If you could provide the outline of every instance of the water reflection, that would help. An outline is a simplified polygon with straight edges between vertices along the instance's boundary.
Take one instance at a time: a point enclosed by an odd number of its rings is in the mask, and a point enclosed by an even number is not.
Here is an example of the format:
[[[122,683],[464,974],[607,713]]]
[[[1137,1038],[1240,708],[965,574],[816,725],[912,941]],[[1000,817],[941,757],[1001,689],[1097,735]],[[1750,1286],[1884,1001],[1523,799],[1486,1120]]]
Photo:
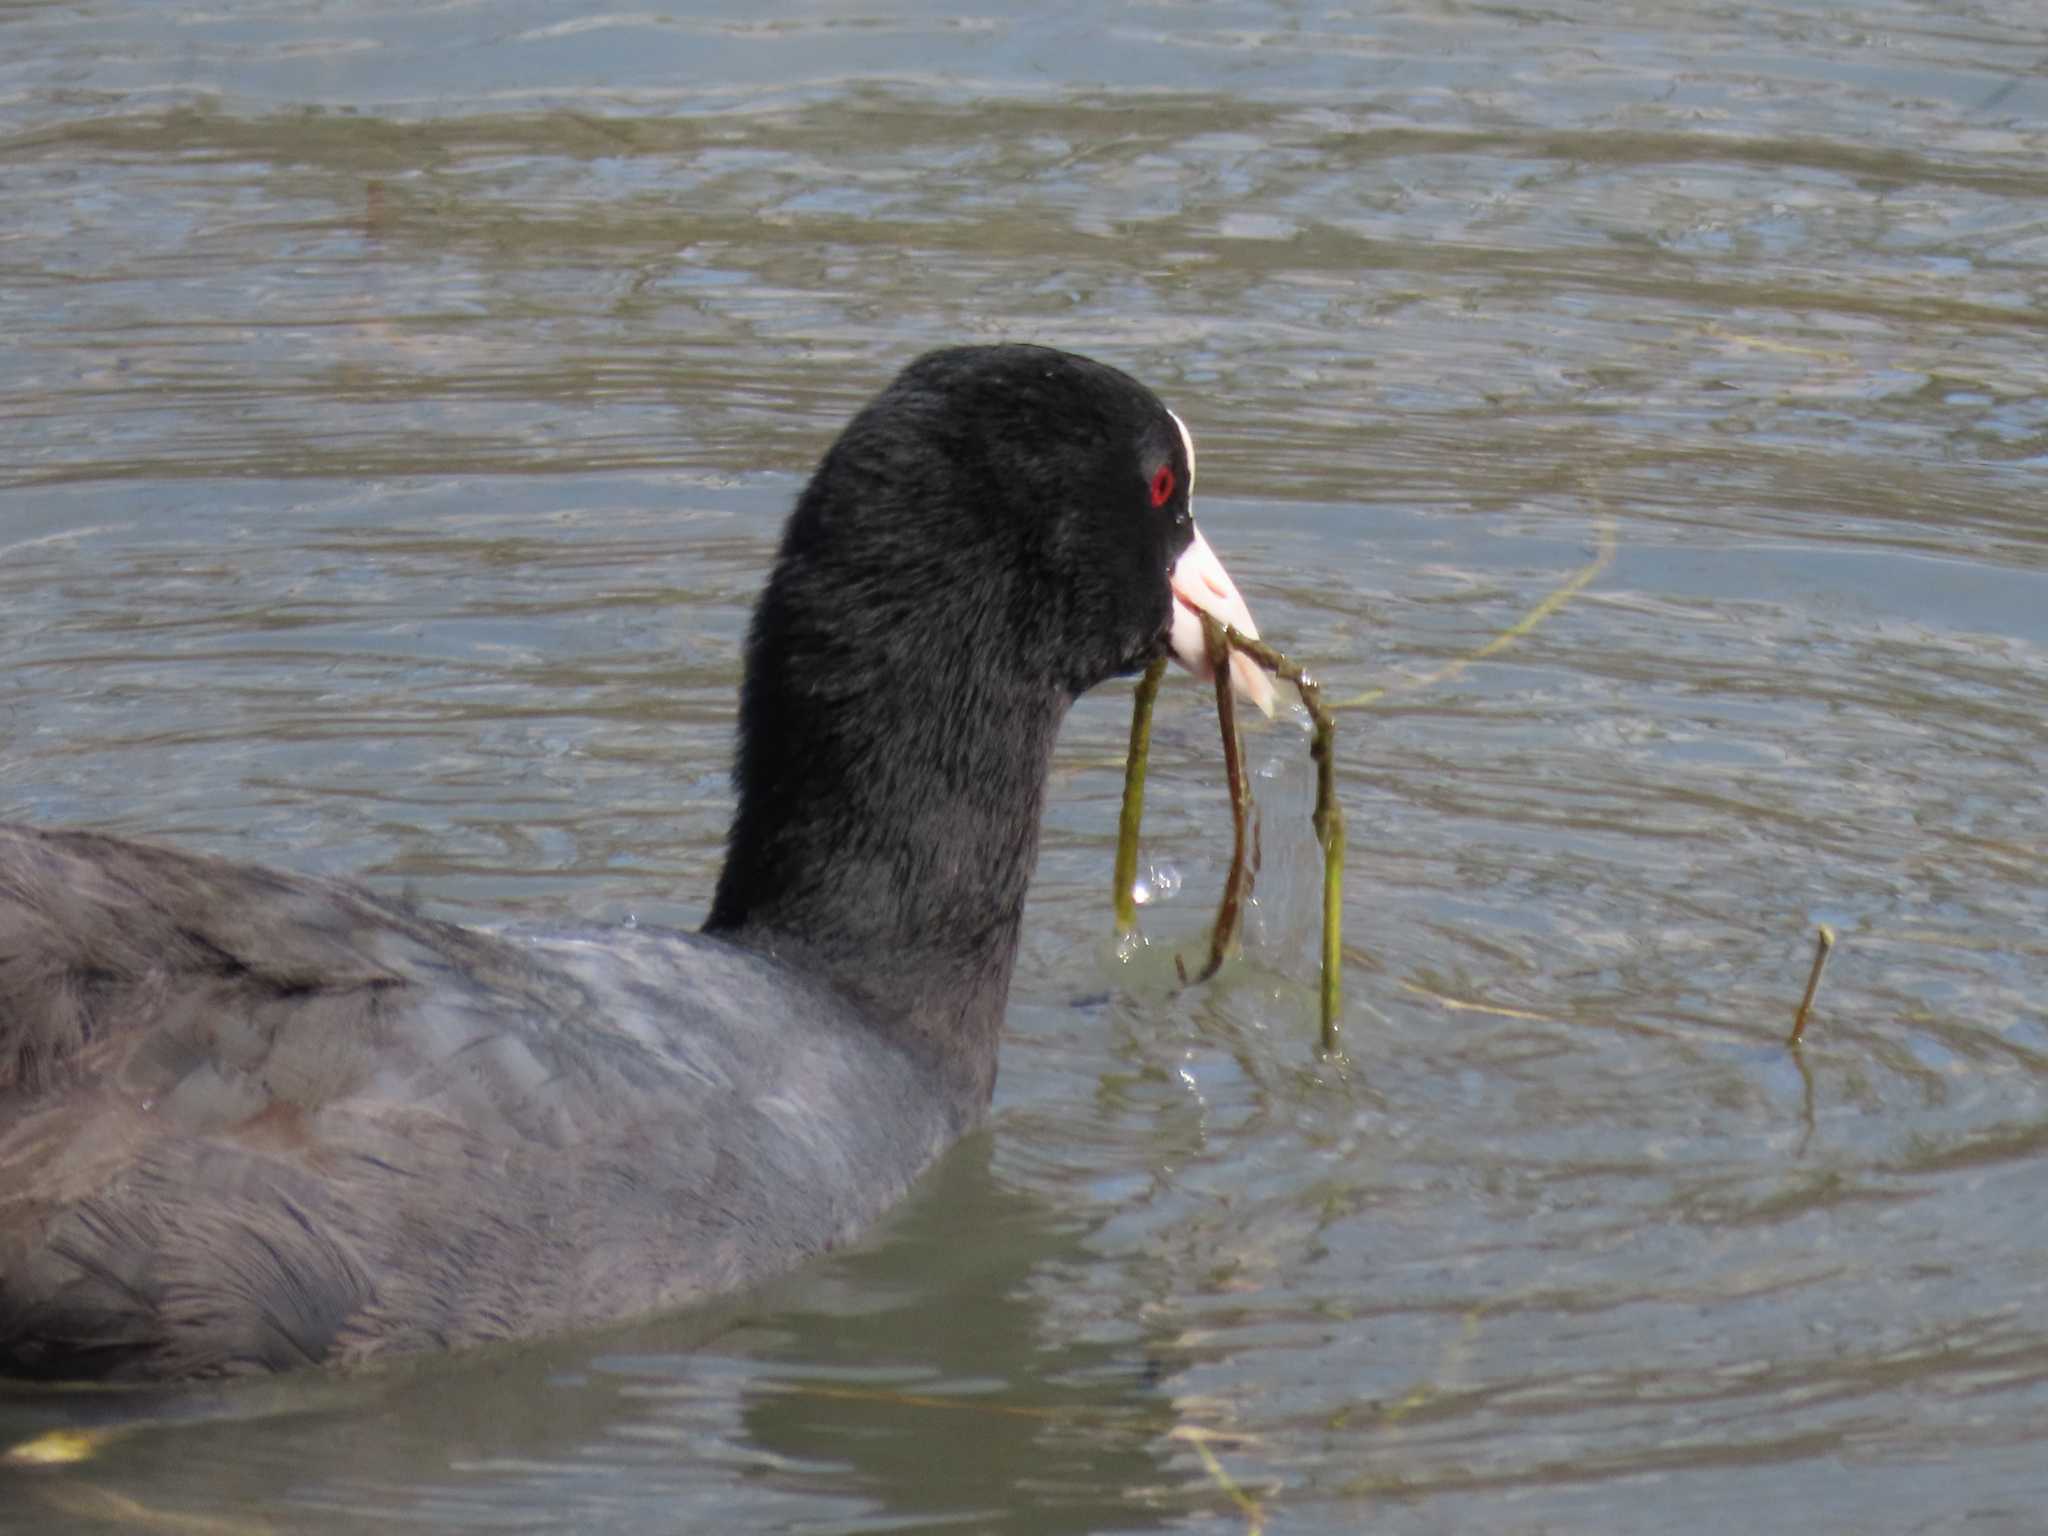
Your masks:
[[[1165,1437],[1177,1421],[1169,1370],[1143,1333],[1118,1328],[1100,1342],[1048,1328],[1043,1290],[1064,1271],[1087,1264],[1086,1226],[992,1179],[983,1142],[949,1162],[929,1193],[890,1234],[890,1254],[866,1253],[841,1261],[839,1284],[774,1317],[774,1337],[749,1353],[767,1369],[755,1381],[742,1417],[747,1440],[760,1450],[813,1466],[845,1465],[847,1491],[866,1494],[903,1521],[971,1522],[975,1529],[1059,1532],[1158,1528],[1191,1502],[1163,1461]],[[922,1275],[942,1278],[950,1302],[936,1310],[927,1291],[896,1285],[905,1263]]]
[[[498,1526],[529,1500],[569,1523],[628,1514],[654,1521],[716,1514],[723,1496],[705,1484],[711,1468],[766,1486],[772,1508],[820,1513],[855,1502],[908,1522],[967,1523],[982,1531],[1153,1530],[1209,1496],[1166,1463],[1167,1435],[1182,1421],[1165,1360],[1142,1334],[1092,1341],[1048,1332],[1042,1287],[1065,1267],[1087,1263],[1084,1226],[994,1178],[985,1138],[968,1144],[892,1227],[886,1249],[846,1256],[775,1292],[608,1334],[343,1382],[318,1378],[208,1392],[16,1395],[0,1407],[12,1439],[56,1423],[129,1425],[89,1467],[16,1478],[16,1495],[34,1507],[70,1515],[114,1511],[129,1487],[149,1488],[163,1518],[216,1506],[275,1511],[279,1530],[320,1515]],[[233,1456],[252,1423],[261,1426],[257,1455]],[[953,1299],[933,1308],[934,1283]]]

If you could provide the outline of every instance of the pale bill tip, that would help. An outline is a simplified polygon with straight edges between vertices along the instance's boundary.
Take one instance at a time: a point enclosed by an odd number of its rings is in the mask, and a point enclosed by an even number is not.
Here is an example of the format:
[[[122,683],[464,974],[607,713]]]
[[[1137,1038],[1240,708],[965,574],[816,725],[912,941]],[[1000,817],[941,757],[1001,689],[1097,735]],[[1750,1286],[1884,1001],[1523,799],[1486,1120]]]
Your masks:
[[[1169,643],[1176,659],[1199,678],[1212,678],[1202,624],[1196,613],[1204,612],[1248,638],[1258,638],[1258,629],[1240,593],[1198,528],[1189,547],[1178,559],[1169,579],[1176,601]],[[1274,712],[1274,694],[1270,678],[1256,662],[1238,652],[1229,658],[1233,690],[1271,719]]]

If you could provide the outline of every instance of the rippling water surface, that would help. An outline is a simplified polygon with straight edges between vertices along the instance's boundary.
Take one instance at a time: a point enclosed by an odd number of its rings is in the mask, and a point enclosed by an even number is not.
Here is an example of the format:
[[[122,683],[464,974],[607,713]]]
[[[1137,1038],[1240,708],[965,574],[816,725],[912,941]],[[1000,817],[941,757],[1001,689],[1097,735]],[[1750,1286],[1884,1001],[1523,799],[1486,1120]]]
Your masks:
[[[1221,879],[1223,790],[1201,689],[1171,689],[1160,716],[1146,851],[1170,888],[1130,964],[1104,942],[1127,687],[1085,700],[1064,735],[994,1117],[872,1242],[761,1296],[691,1317],[372,1380],[166,1397],[83,1467],[0,1472],[0,1529],[1694,1532],[1754,1521],[1862,1531],[2035,1531],[2048,1507],[2048,522],[2048,25],[2031,3],[1176,5],[1076,8],[608,12],[564,3],[82,3],[0,5],[0,811],[370,879],[452,915],[696,919],[716,870],[739,638],[784,508],[836,425],[911,354],[945,340],[1020,337],[1092,351],[1152,381],[1201,435],[1203,520],[1268,630],[1344,698],[1349,1064],[1315,1059],[1306,750],[1290,725],[1257,737],[1268,859],[1249,952],[1211,986],[1175,990],[1169,950],[1196,942]],[[1803,1051],[1782,1046],[1820,921],[1842,937]],[[0,1439],[108,1408],[96,1399],[0,1400]]]

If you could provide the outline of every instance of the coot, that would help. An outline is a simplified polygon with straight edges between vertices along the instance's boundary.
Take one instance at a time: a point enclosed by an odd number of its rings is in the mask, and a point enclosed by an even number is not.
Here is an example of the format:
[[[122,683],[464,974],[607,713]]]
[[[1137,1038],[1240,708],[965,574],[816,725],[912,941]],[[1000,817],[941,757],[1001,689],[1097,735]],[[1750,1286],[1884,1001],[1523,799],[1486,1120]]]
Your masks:
[[[1190,517],[1193,446],[1179,420],[1125,373],[1071,354],[1013,345],[945,350],[917,359],[846,427],[797,501],[748,638],[728,854],[703,931],[480,932],[443,923],[357,887],[87,833],[0,826],[0,1375],[42,1379],[162,1380],[342,1364],[548,1332],[667,1309],[755,1281],[856,1236],[987,1109],[1054,736],[1074,697],[1165,652],[1206,673],[1196,605],[1250,631],[1247,610]],[[1265,704],[1264,677],[1247,668],[1237,685]]]

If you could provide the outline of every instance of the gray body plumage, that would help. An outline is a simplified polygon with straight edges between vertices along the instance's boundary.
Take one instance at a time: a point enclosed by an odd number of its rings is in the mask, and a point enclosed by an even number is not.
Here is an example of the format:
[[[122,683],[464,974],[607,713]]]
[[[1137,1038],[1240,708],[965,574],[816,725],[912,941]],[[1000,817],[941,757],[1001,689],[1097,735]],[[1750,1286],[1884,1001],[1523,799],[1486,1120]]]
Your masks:
[[[960,1131],[921,1065],[876,1037],[841,994],[770,957],[695,934],[635,929],[487,934],[437,922],[348,886],[87,835],[0,826],[0,1374],[147,1378],[232,1373],[519,1337],[667,1308],[779,1271],[864,1229]]]

